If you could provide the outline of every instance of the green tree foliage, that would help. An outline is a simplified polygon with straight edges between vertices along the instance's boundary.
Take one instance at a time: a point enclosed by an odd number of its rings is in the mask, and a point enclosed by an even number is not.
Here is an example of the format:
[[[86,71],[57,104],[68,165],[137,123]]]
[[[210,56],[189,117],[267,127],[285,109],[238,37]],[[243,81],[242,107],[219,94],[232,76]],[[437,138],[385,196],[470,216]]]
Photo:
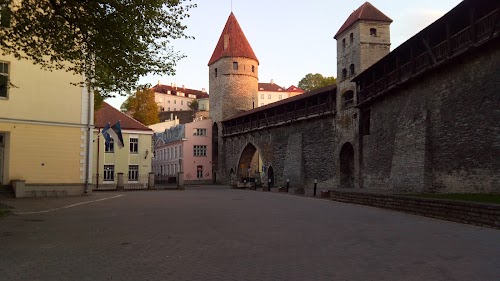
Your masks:
[[[186,26],[181,23],[189,16],[188,11],[196,6],[188,0],[24,0],[20,1],[0,0],[0,5],[2,12],[2,25],[8,25],[12,28],[0,28],[0,53],[11,54],[20,59],[28,59],[48,70],[61,69],[78,74],[85,74],[85,84],[105,96],[110,96],[114,93],[125,94],[138,87],[138,81],[140,77],[151,73],[173,75],[176,62],[184,56],[173,50],[170,45],[171,40],[182,38],[193,38],[184,34]]]
[[[198,111],[199,107],[199,104],[197,100],[196,99],[192,101],[191,101],[189,105],[188,106],[191,110],[196,111]]]
[[[325,77],[322,75],[318,73],[315,74],[309,73],[298,83],[298,87],[306,91],[311,91],[311,90],[334,84],[336,83],[336,78],[332,76],[330,77]]]
[[[125,102],[121,106],[121,111],[128,111],[128,113],[132,115],[132,117],[140,122],[145,125],[149,125],[154,124],[159,122],[159,115],[158,117],[159,110],[154,98],[154,91],[150,89],[144,88],[146,89],[139,90],[135,93],[129,96]]]
[[[99,110],[102,106],[104,102],[104,98],[96,91],[94,91],[94,111]]]

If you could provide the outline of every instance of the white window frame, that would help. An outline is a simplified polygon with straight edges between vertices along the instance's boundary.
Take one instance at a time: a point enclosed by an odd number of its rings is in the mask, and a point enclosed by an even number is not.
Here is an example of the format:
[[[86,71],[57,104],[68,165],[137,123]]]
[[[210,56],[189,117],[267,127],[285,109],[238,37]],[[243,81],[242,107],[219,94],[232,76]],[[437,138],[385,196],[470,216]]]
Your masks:
[[[138,154],[139,149],[138,143],[139,145],[139,138],[135,137],[131,137],[129,140],[129,153],[134,154]]]
[[[114,182],[114,165],[104,165],[103,176],[103,181],[108,182]]]
[[[138,181],[139,177],[139,165],[129,165],[128,180],[129,181]]]
[[[0,99],[8,99],[9,95],[9,81],[11,66],[9,62],[5,61],[0,61],[0,76],[5,77],[7,77],[6,83],[5,88],[6,86],[5,92],[5,96],[1,95],[0,94]]]
[[[193,156],[198,157],[206,157],[207,155],[207,145],[194,145],[193,148]]]

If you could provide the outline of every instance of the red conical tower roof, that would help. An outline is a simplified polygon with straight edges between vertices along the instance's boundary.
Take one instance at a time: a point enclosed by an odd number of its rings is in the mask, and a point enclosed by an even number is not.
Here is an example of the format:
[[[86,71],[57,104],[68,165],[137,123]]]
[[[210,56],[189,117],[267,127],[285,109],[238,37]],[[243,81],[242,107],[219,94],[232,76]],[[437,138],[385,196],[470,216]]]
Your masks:
[[[209,66],[214,63],[218,60],[223,57],[243,57],[253,59],[259,62],[246,38],[236,18],[232,12],[231,13],[226,23],[219,40],[208,64]]]
[[[360,20],[366,20],[386,22],[392,22],[392,20],[375,7],[369,2],[365,2],[365,3],[352,13],[341,27],[334,37],[337,40],[337,36],[350,27],[356,22]]]

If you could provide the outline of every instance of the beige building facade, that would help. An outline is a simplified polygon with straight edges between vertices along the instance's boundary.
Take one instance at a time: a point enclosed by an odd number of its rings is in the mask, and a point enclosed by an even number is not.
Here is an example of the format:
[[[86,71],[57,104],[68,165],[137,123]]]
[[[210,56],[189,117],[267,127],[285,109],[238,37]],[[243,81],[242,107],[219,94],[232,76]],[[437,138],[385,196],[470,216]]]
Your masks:
[[[84,78],[62,70],[46,71],[26,60],[18,60],[12,56],[0,54],[0,185],[9,185],[15,182],[23,182],[23,192],[15,195],[19,197],[63,195],[80,195],[84,193],[91,183],[91,156],[92,148],[89,144],[92,137],[87,133],[93,129],[93,97],[85,87],[78,87],[70,84],[82,82]]]

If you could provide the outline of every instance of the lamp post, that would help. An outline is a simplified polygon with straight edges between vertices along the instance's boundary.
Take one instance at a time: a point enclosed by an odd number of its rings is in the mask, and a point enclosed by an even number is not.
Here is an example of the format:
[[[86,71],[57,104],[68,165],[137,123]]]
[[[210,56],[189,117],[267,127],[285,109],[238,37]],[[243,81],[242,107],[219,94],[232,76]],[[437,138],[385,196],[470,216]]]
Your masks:
[[[286,190],[287,194],[289,190],[289,180],[290,182],[289,178],[287,178],[286,183]]]

